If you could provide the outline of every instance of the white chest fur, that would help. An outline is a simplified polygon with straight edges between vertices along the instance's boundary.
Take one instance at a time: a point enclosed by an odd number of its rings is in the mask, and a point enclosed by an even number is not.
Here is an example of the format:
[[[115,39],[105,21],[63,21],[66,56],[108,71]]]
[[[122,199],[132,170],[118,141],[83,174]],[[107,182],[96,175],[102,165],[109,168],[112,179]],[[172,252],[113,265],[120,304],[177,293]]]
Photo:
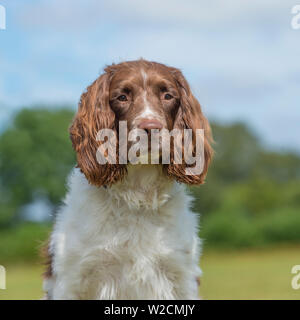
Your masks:
[[[76,168],[69,178],[69,191],[63,206],[58,214],[54,231],[51,238],[51,251],[53,255],[53,277],[45,281],[45,289],[53,299],[198,299],[196,277],[200,276],[199,261],[199,242],[197,234],[197,216],[189,211],[190,199],[182,186],[170,181],[163,176],[159,166],[134,166],[128,168],[128,175],[125,180],[109,188],[98,188],[90,185],[82,174]]]

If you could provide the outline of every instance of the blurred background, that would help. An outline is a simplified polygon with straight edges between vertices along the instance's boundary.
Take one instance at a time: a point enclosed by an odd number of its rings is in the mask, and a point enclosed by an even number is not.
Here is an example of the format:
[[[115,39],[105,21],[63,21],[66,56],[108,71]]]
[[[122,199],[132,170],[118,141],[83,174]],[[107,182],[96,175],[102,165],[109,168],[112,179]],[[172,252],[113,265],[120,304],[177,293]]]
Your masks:
[[[204,299],[300,299],[300,291],[291,287],[291,268],[300,263],[300,67],[300,29],[296,30],[291,27],[293,1],[254,0],[241,3],[237,0],[220,1],[172,0],[163,1],[113,0],[104,2],[93,0],[78,1],[64,0],[0,0],[6,11],[6,30],[0,30],[0,264],[6,268],[7,290],[0,290],[0,299],[37,299],[42,297],[42,262],[37,252],[50,233],[53,217],[65,194],[65,179],[75,162],[75,156],[69,140],[68,127],[76,109],[81,92],[101,73],[104,65],[142,57],[181,68],[212,124],[216,154],[204,186],[189,188],[195,197],[194,210],[200,214],[201,225],[200,236],[203,240],[203,257],[200,264],[203,271],[200,293]]]

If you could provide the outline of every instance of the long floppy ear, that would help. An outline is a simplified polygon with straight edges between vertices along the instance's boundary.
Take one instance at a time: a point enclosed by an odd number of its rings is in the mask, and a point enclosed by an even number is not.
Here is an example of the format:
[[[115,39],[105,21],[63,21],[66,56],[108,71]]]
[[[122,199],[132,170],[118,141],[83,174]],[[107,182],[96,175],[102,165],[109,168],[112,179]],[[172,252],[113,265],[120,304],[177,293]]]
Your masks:
[[[101,76],[92,84],[87,89],[87,91],[82,94],[79,105],[78,111],[69,130],[72,143],[74,149],[77,153],[77,160],[78,166],[84,174],[90,183],[97,186],[110,185],[122,179],[126,172],[126,166],[124,165],[106,163],[107,164],[102,164],[98,163],[96,155],[101,142],[97,140],[97,135],[100,129],[113,129],[117,140],[117,136],[115,120],[115,115],[109,104],[109,95],[110,75],[106,73]]]
[[[192,129],[192,152],[194,156],[196,153],[196,129],[203,129],[204,132],[202,144],[204,148],[203,168],[201,173],[188,175],[186,172],[189,166],[184,160],[181,165],[174,163],[174,151],[172,156],[170,165],[166,165],[165,169],[168,176],[175,178],[179,182],[192,185],[203,184],[213,155],[213,150],[211,146],[212,140],[213,142],[210,125],[208,121],[203,114],[199,103],[192,93],[187,81],[179,70],[175,68],[171,68],[171,71],[176,81],[181,94],[180,101],[180,105],[174,123],[174,128],[182,130],[187,129]],[[182,152],[185,158],[183,147]]]

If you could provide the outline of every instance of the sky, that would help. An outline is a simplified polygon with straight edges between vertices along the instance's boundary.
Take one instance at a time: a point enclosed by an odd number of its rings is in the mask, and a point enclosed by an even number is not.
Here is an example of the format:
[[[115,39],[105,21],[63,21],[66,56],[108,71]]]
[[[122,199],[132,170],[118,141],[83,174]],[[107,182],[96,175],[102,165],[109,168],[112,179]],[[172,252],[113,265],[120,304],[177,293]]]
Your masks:
[[[0,130],[6,127],[14,113],[21,108],[40,104],[53,106],[68,105],[76,108],[80,96],[87,86],[100,75],[105,65],[122,61],[143,58],[164,63],[181,69],[209,119],[227,123],[242,121],[252,128],[266,146],[280,150],[295,150],[300,153],[300,29],[293,29],[291,23],[293,16],[292,9],[300,0],[253,0],[249,1],[231,0],[213,0],[209,1],[183,0],[112,0],[108,1],[90,0],[0,0],[0,4],[6,8],[6,30],[0,30]]]

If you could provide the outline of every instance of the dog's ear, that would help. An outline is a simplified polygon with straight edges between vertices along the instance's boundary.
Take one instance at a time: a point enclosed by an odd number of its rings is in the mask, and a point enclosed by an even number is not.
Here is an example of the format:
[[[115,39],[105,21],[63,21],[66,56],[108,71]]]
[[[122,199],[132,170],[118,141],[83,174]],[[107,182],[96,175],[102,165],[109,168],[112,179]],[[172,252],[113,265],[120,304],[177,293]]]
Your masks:
[[[192,93],[188,83],[182,74],[178,69],[171,68],[171,72],[174,77],[180,92],[180,103],[173,127],[182,131],[185,129],[192,129],[192,153],[196,155],[196,129],[204,129],[203,141],[202,141],[204,149],[204,160],[202,172],[198,174],[186,174],[186,170],[190,166],[184,161],[180,164],[174,163],[174,151],[171,155],[171,161],[170,165],[165,165],[165,169],[168,176],[174,177],[177,181],[192,185],[205,183],[204,182],[213,154],[213,150],[211,146],[212,140],[211,128],[207,119],[203,114],[199,103]],[[184,148],[182,148],[182,153],[185,158],[184,152]]]
[[[96,81],[87,88],[87,91],[82,94],[79,105],[78,111],[69,130],[73,147],[77,154],[77,160],[78,166],[91,184],[98,186],[106,185],[110,185],[122,179],[126,171],[126,165],[118,165],[118,159],[115,164],[108,163],[104,164],[98,163],[96,155],[98,149],[101,145],[101,141],[97,141],[97,134],[102,129],[109,129],[113,130],[117,139],[115,119],[115,114],[112,110],[109,104],[109,96],[110,76],[108,72],[99,77]]]

